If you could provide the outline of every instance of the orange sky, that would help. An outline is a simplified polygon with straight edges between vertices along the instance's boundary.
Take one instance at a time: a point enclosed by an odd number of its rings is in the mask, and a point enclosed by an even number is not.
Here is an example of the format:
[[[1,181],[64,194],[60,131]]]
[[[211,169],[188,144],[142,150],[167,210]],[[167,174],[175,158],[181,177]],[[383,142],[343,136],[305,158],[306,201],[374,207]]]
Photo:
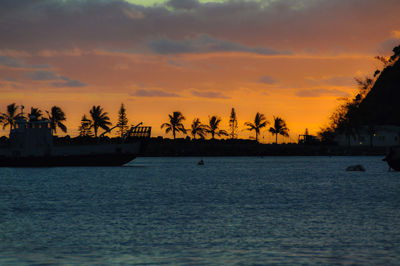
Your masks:
[[[382,66],[373,56],[389,54],[392,47],[400,42],[400,27],[397,17],[400,6],[397,1],[365,1],[361,8],[356,0],[342,1],[305,1],[302,7],[294,1],[229,1],[201,3],[192,0],[185,6],[176,6],[176,0],[145,7],[132,1],[106,1],[97,4],[92,1],[63,2],[51,1],[36,6],[33,2],[11,4],[0,8],[0,34],[5,41],[0,43],[0,111],[4,112],[6,105],[15,102],[29,109],[32,105],[45,110],[56,104],[67,113],[69,134],[76,135],[82,114],[88,114],[91,105],[102,105],[115,124],[119,105],[124,102],[131,123],[143,122],[153,127],[153,136],[163,135],[160,126],[173,111],[181,111],[186,118],[185,126],[190,127],[191,121],[198,116],[205,123],[211,114],[222,117],[222,126],[227,129],[231,107],[235,108],[242,130],[244,122],[252,120],[256,112],[264,113],[270,122],[276,114],[286,120],[291,133],[290,141],[297,141],[297,133],[303,133],[306,127],[313,134],[327,123],[329,115],[339,103],[338,98],[352,95],[356,90],[354,78],[369,75]],[[240,131],[239,136],[248,138],[249,132]],[[265,132],[264,141],[271,141],[272,137]]]

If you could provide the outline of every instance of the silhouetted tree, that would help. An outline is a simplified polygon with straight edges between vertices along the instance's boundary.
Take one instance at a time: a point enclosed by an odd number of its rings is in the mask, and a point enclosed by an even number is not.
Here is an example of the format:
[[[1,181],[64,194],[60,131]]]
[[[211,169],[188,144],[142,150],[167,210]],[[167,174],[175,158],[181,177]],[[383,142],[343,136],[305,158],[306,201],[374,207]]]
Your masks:
[[[109,125],[111,125],[110,119],[107,112],[103,112],[103,108],[102,108],[99,106],[93,106],[91,110],[90,109],[90,113],[92,120],[92,126],[94,129],[95,137],[97,137],[98,129],[99,127],[105,130],[107,130],[109,129]]]
[[[205,138],[205,132],[206,130],[205,125],[201,124],[199,118],[195,118],[192,123],[191,128],[191,133],[194,139],[196,139],[196,135],[197,135],[201,138]]]
[[[126,110],[123,103],[122,102],[118,115],[118,121],[117,125],[118,127],[118,131],[121,137],[122,138],[127,131],[128,129],[128,119],[126,114]]]
[[[180,111],[176,111],[171,115],[169,115],[169,123],[164,123],[161,125],[161,129],[165,127],[165,132],[168,133],[172,131],[173,137],[175,140],[176,138],[176,133],[183,132],[181,133],[186,134],[186,130],[181,122],[186,119],[185,118]]]
[[[41,119],[43,115],[41,110],[38,108],[31,107],[31,110],[29,114],[28,115],[29,120],[32,121],[36,121],[40,120],[40,117]]]
[[[87,115],[83,115],[83,116],[81,120],[81,124],[79,128],[79,136],[84,137],[91,137],[93,136],[92,127],[92,121],[85,116]]]
[[[359,127],[360,119],[357,110],[358,106],[358,102],[354,100],[352,101],[346,100],[346,102],[338,107],[334,113],[330,116],[331,124],[332,128],[334,128],[335,132],[341,133],[345,135],[347,140],[348,146],[349,148],[351,144],[351,137],[355,138]]]
[[[276,136],[276,139],[275,144],[279,143],[278,142],[278,135],[281,135],[287,137],[289,136],[288,132],[289,130],[286,125],[286,123],[282,118],[274,116],[274,127],[270,127],[269,132]]]
[[[45,112],[48,114],[48,118],[50,121],[51,128],[53,133],[55,133],[57,132],[57,128],[59,128],[65,133],[67,132],[67,128],[63,122],[66,121],[65,113],[64,112],[61,108],[57,106],[53,106],[52,108],[51,106],[50,112],[48,111]]]
[[[1,114],[3,125],[3,129],[5,129],[8,125],[10,128],[10,133],[15,126],[15,121],[18,119],[23,117],[23,115],[18,113],[19,106],[18,106],[14,103],[13,103],[7,106],[7,112]]]
[[[264,115],[258,112],[257,112],[254,119],[254,122],[247,122],[246,121],[245,126],[248,126],[247,130],[252,131],[254,130],[256,135],[256,137],[255,138],[258,143],[258,137],[260,133],[260,129],[264,127],[269,123],[266,119]]]
[[[225,130],[221,130],[219,129],[219,125],[221,121],[221,118],[218,117],[214,115],[214,116],[209,117],[209,125],[206,126],[206,132],[211,134],[211,139],[215,140],[215,135],[220,136],[228,136],[228,134]]]
[[[230,116],[229,124],[230,132],[229,134],[231,139],[235,139],[237,136],[238,124],[235,110],[236,109],[232,108]]]

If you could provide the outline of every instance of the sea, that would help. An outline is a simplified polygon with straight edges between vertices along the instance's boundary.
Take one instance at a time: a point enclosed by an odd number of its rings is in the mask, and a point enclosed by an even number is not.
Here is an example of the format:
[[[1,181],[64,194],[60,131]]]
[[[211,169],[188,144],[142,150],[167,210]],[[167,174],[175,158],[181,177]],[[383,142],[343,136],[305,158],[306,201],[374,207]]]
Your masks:
[[[363,265],[400,265],[400,172],[390,172],[381,157],[334,157],[188,157],[138,158],[123,167],[0,168],[0,265]],[[349,172],[345,170],[348,165],[363,164],[366,172]],[[203,158],[205,165],[197,164]]]

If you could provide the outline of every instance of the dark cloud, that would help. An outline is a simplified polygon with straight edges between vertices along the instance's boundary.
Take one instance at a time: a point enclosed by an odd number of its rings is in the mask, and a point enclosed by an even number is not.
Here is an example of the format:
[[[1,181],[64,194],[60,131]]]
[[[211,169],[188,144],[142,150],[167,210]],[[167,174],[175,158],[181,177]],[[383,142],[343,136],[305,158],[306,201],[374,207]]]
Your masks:
[[[21,59],[8,56],[0,56],[0,65],[13,68],[30,68],[35,69],[46,68],[50,67],[47,65],[30,65],[26,63]]]
[[[198,0],[168,0],[166,4],[171,7],[175,9],[188,9],[188,10],[196,8],[200,5]]]
[[[22,61],[23,60],[17,59],[19,58],[14,58],[6,56],[0,56],[0,65],[2,65],[8,67],[16,67],[14,68],[22,67],[24,65]]]
[[[273,78],[269,76],[265,75],[264,75],[260,77],[258,81],[259,82],[267,84],[274,84],[278,82]]]
[[[51,86],[60,88],[61,87],[83,87],[87,85],[77,80],[73,80],[65,76],[61,75],[59,75],[51,71],[35,71],[37,72],[29,73],[25,74],[25,76],[33,80],[38,81],[58,81],[56,82],[51,83]]]
[[[198,97],[209,98],[229,99],[231,97],[226,96],[221,93],[217,91],[205,91],[193,90],[192,89],[191,94]]]
[[[335,1],[327,0],[288,0],[284,1],[256,0],[252,1],[244,0],[226,1],[218,3],[200,3],[194,0],[170,0],[166,4],[147,7],[131,4],[122,0],[104,0],[100,1],[88,0],[61,1],[56,0],[1,0],[0,5],[0,49],[22,50],[32,52],[44,50],[89,49],[106,49],[137,50],[147,44],[155,52],[164,54],[181,52],[238,51],[266,54],[273,54],[277,51],[304,51],[311,49],[316,52],[376,52],[377,40],[385,40],[398,22],[400,7],[397,0],[339,0]]]
[[[139,89],[130,94],[131,96],[144,97],[181,97],[177,94],[168,92],[156,89]]]
[[[348,97],[351,95],[350,94],[344,91],[336,89],[310,89],[308,90],[301,90],[295,93],[296,96],[301,97],[314,97],[329,96],[344,97]]]
[[[186,39],[181,41],[170,40],[165,38],[149,42],[148,46],[150,50],[156,53],[163,54],[193,53],[223,52],[244,52],[261,54],[268,55],[273,55],[280,54],[280,52],[271,49],[260,47],[256,47],[254,48],[245,46],[240,44],[218,39],[213,38],[207,35],[203,35],[195,38]]]
[[[57,88],[66,87],[83,87],[87,85],[79,81],[75,80],[67,80],[69,81],[61,82],[55,82],[51,84],[54,87],[59,87]]]
[[[56,73],[49,71],[37,71],[35,72],[26,74],[26,76],[32,79],[33,80],[49,80],[47,81],[56,80],[62,80],[69,81],[71,80],[67,77],[58,75]]]

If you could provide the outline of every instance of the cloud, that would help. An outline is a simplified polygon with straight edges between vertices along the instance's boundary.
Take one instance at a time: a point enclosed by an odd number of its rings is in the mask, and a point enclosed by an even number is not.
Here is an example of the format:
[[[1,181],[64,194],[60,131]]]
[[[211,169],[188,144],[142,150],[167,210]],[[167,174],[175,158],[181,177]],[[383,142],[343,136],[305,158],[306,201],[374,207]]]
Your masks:
[[[82,87],[86,86],[86,84],[76,80],[67,80],[69,81],[61,82],[55,82],[51,84],[54,87],[59,87],[57,88],[66,87]]]
[[[273,78],[269,76],[265,75],[264,75],[260,77],[258,81],[259,82],[267,84],[274,84],[278,82]]]
[[[227,99],[231,98],[227,96],[226,96],[219,92],[215,91],[205,91],[191,90],[191,94],[198,97],[209,98]]]
[[[211,2],[206,3],[195,0],[170,0],[163,4],[144,6],[121,0],[83,1],[77,0],[73,1],[43,0],[38,1],[26,0],[12,1],[0,1],[0,35],[2,39],[0,49],[10,49],[29,52],[76,49],[86,50],[101,49],[144,49],[149,40],[153,40],[152,47],[158,53],[171,53],[185,51],[203,52],[212,51],[239,51],[266,54],[273,54],[279,51],[303,52],[308,49],[318,52],[376,52],[377,44],[388,37],[398,23],[397,15],[400,11],[398,0],[363,0],[360,7],[360,0],[335,1],[327,0],[288,0],[282,1],[260,0],[243,0]],[[209,38],[194,38],[200,34]],[[391,33],[395,38],[398,33]]]
[[[393,48],[399,45],[400,45],[400,31],[392,31],[391,34],[391,36],[383,42],[380,46],[381,49],[383,54],[392,54],[392,52]]]
[[[32,73],[28,73],[25,75],[33,80],[37,80],[41,81],[48,80],[46,81],[53,80],[64,80],[69,81],[69,78],[67,77],[58,75],[53,72],[49,71],[37,71]]]
[[[221,52],[244,52],[260,54],[267,55],[272,55],[281,54],[281,52],[272,49],[261,47],[249,47],[241,44],[213,38],[207,35],[202,35],[195,38],[187,38],[183,40],[173,40],[164,38],[152,41],[147,44],[148,48],[153,52],[160,54],[167,54],[190,53],[198,53]]]
[[[9,67],[16,67],[14,68],[22,67],[24,65],[22,61],[23,60],[17,59],[19,58],[14,58],[6,56],[0,56],[0,65],[6,66]]]
[[[39,68],[47,68],[50,66],[46,65],[40,65],[36,64],[32,65],[26,64],[22,59],[8,56],[0,56],[0,65],[7,67],[16,68],[31,68],[35,69]]]
[[[156,89],[139,89],[130,94],[131,96],[144,97],[181,97],[177,94],[168,92]]]
[[[344,97],[348,97],[351,95],[350,94],[344,91],[337,89],[310,89],[308,90],[301,90],[296,92],[295,95],[299,97],[314,97],[329,96]]]
[[[307,77],[306,80],[311,81],[312,84],[321,84],[335,86],[351,86],[355,84],[354,79],[354,77],[348,76],[331,76],[329,77],[317,77],[319,78],[311,77]]]
[[[186,9],[188,10],[193,9],[199,7],[200,4],[198,0],[170,0],[165,4],[175,9]]]
[[[57,88],[64,87],[83,87],[87,85],[77,80],[73,80],[65,76],[59,75],[51,71],[36,71],[32,73],[27,73],[25,76],[33,80],[38,81],[58,81],[50,84],[54,87],[59,87]]]

